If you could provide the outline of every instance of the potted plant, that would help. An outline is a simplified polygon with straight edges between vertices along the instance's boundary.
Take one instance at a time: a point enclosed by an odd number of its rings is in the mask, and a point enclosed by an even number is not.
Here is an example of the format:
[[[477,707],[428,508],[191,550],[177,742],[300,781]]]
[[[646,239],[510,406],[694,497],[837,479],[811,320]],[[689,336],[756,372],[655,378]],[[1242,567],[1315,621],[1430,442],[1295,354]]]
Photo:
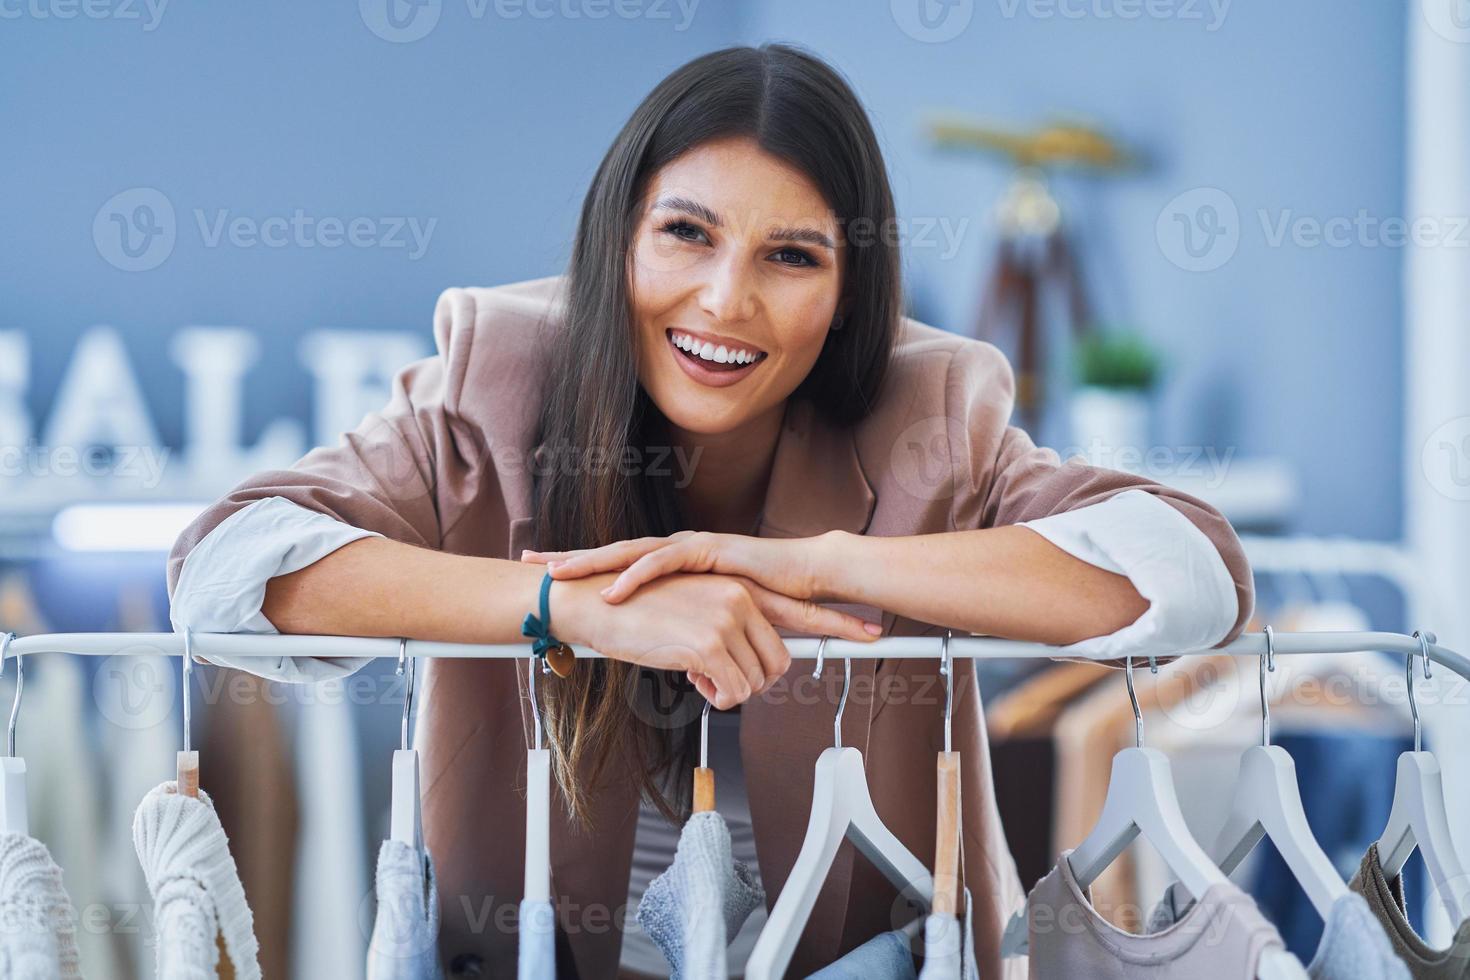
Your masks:
[[[1140,468],[1150,442],[1153,402],[1152,394],[1160,372],[1159,357],[1142,335],[1129,331],[1094,329],[1085,334],[1074,346],[1077,386],[1072,396],[1070,411],[1073,440],[1082,454],[1095,464],[1118,469]]]

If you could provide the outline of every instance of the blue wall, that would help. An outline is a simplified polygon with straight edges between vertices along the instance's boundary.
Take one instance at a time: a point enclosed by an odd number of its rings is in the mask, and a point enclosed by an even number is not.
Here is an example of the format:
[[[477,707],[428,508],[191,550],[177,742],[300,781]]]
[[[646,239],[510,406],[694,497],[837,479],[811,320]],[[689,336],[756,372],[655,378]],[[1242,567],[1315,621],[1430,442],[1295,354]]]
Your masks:
[[[24,328],[33,339],[33,413],[43,417],[78,334],[102,322],[122,329],[165,440],[178,440],[180,375],[166,355],[165,339],[187,324],[249,326],[279,359],[252,372],[246,439],[283,412],[309,417],[307,375],[294,361],[296,335],[315,327],[426,330],[434,297],[446,285],[506,281],[560,270],[587,182],[616,128],[656,80],[695,54],[736,41],[797,40],[832,60],[854,80],[884,139],[902,216],[970,222],[956,255],[918,248],[907,260],[916,312],[949,329],[970,330],[992,242],[983,212],[1005,184],[998,164],[931,150],[920,128],[924,111],[949,108],[1023,125],[1066,111],[1112,127],[1153,161],[1137,176],[1060,183],[1103,313],[1147,331],[1172,361],[1161,436],[1169,444],[1206,443],[1295,460],[1304,486],[1301,529],[1391,538],[1400,531],[1400,249],[1268,246],[1256,210],[1334,217],[1401,213],[1403,14],[1400,4],[1231,4],[1214,30],[1209,5],[1189,3],[1204,19],[1102,17],[1123,0],[1070,0],[1075,20],[1035,0],[987,0],[953,41],[925,44],[901,30],[889,3],[821,0],[697,3],[691,21],[673,0],[646,1],[638,18],[497,17],[494,0],[479,19],[467,0],[443,0],[436,26],[421,40],[395,44],[372,33],[355,3],[170,4],[154,30],[139,21],[23,16],[0,23],[1,196],[0,328]],[[424,256],[410,260],[405,248],[206,247],[192,212],[263,219],[299,208],[314,217],[437,219]],[[93,219],[110,196],[137,186],[159,189],[177,212],[177,244],[157,269],[129,273],[110,266],[92,240]],[[1187,272],[1168,261],[1154,231],[1161,209],[1180,192],[1203,186],[1223,189],[1241,213],[1239,249],[1212,272]]]
[[[951,330],[971,331],[994,240],[981,216],[1006,185],[1006,171],[996,162],[932,150],[921,123],[930,110],[952,110],[1025,127],[1059,115],[1079,116],[1117,133],[1151,160],[1135,177],[1065,180],[1055,188],[1078,233],[1100,313],[1143,330],[1167,352],[1171,367],[1159,436],[1167,446],[1215,445],[1238,456],[1276,454],[1296,463],[1303,492],[1298,527],[1307,532],[1395,538],[1400,532],[1401,360],[1400,247],[1272,247],[1256,213],[1265,208],[1273,228],[1283,215],[1352,219],[1361,209],[1380,219],[1402,215],[1404,12],[1402,4],[1280,3],[1225,3],[1221,19],[1205,0],[1166,0],[1149,6],[1175,16],[1126,18],[1127,0],[984,0],[952,7],[963,29],[947,42],[922,42],[899,27],[904,8],[922,0],[850,5],[842,0],[766,0],[743,25],[746,41],[789,40],[812,46],[849,75],[874,117],[889,160],[900,215],[951,221],[977,216],[952,259],[936,248],[914,249],[907,260],[916,311]],[[1159,214],[1181,191],[1214,187],[1228,194],[1240,216],[1238,248],[1213,272],[1186,272],[1167,258],[1154,231]]]

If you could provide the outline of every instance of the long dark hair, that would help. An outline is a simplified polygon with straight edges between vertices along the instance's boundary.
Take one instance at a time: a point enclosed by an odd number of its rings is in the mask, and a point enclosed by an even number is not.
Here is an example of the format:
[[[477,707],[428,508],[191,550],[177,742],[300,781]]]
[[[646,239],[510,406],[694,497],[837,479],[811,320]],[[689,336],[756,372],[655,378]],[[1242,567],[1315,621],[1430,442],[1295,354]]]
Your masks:
[[[737,136],[752,138],[767,152],[800,169],[818,186],[846,235],[842,329],[830,331],[820,356],[792,397],[808,399],[827,420],[848,427],[869,413],[885,378],[901,312],[901,284],[892,197],[881,152],[865,111],[842,76],[818,58],[789,45],[726,48],[697,58],[667,76],[635,110],[604,157],[585,198],[568,271],[561,328],[553,333],[550,380],[541,417],[542,444],[616,461],[630,448],[643,460],[649,447],[670,445],[666,421],[639,384],[629,284],[629,254],[650,177],[668,163],[706,141]],[[640,724],[640,676],[656,673],[628,663],[600,659],[581,663],[566,680],[540,685],[558,785],[578,823],[587,824],[586,793],[609,774],[609,760],[625,752],[645,796],[672,820],[688,811],[688,766],[669,767],[688,758],[692,724]],[[670,534],[687,526],[672,479],[609,465],[588,469],[554,466],[541,470],[536,483],[538,546],[545,551],[590,547],[641,536]],[[671,679],[678,697],[689,692],[684,676]]]

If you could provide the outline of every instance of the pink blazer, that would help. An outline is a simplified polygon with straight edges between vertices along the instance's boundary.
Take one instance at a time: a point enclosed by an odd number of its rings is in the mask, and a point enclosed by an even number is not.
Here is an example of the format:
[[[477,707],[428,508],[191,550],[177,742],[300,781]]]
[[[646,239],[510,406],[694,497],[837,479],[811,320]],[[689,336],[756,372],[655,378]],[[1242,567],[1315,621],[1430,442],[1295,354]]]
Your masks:
[[[392,539],[466,555],[509,558],[533,546],[531,455],[537,446],[537,408],[548,370],[542,338],[559,323],[561,276],[489,288],[453,288],[441,294],[434,314],[437,354],[408,365],[396,378],[391,402],[333,447],[315,448],[288,470],[258,473],[213,505],[180,536],[167,562],[170,592],[190,549],[233,511],[273,494]],[[759,535],[805,537],[838,528],[857,534],[910,535],[1011,524],[1096,503],[1134,486],[1158,495],[1202,530],[1223,556],[1237,590],[1239,615],[1225,642],[1238,636],[1253,607],[1252,577],[1238,540],[1224,517],[1198,499],[1134,476],[1060,460],[1009,423],[1014,397],[1013,372],[996,347],[904,319],[886,391],[870,415],[850,430],[832,428],[801,403],[792,403],[780,435]],[[444,661],[428,664],[419,711],[425,832],[439,871],[440,951],[451,971],[479,962],[486,976],[512,975],[516,960],[515,912],[523,881],[525,755],[531,732],[523,662]],[[856,660],[844,723],[843,743],[861,749],[881,818],[916,855],[932,861],[935,829],[935,757],[942,747],[942,693],[935,660]],[[744,705],[740,742],[762,880],[774,902],[804,838],[816,758],[829,744],[842,671],[812,681],[810,662],[799,662],[781,682]],[[595,789],[594,834],[580,835],[564,817],[552,817],[552,887],[567,948],[581,977],[616,975],[638,805],[634,780],[620,773]],[[974,896],[978,965],[985,978],[1024,975],[1023,961],[1000,962],[999,941],[1004,922],[1025,898],[997,816],[980,695],[970,663],[962,660],[956,670],[952,744],[962,754],[964,877]],[[881,873],[843,845],[791,963],[792,975],[805,975],[895,924],[899,897]],[[942,628],[858,605],[844,607],[883,624],[885,635],[934,635],[937,658]]]

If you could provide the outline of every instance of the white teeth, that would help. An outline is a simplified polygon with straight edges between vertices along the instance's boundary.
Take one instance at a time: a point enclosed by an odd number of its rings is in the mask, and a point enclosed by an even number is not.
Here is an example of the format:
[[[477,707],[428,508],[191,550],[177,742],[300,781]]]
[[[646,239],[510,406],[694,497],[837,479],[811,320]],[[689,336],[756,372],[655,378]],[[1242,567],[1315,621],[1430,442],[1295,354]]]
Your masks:
[[[755,362],[759,355],[742,349],[732,349],[725,346],[717,346],[710,342],[701,343],[690,335],[675,333],[671,336],[675,346],[702,359],[718,363],[746,364]]]

